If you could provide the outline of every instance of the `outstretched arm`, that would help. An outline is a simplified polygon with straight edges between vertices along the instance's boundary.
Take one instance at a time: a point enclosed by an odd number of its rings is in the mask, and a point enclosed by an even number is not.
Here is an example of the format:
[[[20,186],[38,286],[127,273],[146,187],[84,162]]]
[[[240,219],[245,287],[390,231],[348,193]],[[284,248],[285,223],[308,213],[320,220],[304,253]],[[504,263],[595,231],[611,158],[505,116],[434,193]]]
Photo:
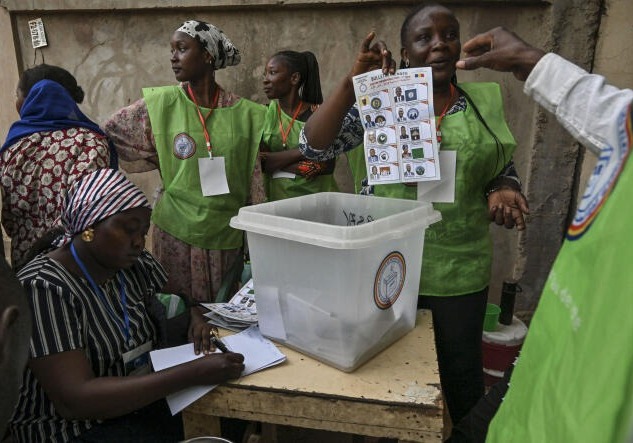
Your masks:
[[[603,151],[617,147],[630,142],[623,138],[623,124],[633,100],[633,91],[629,89],[621,89],[607,84],[603,76],[589,73],[574,64],[555,54],[550,53],[545,55],[532,71],[525,84],[524,91],[542,106],[555,115],[559,123],[578,141],[598,155]]]
[[[608,85],[602,76],[589,73],[572,63],[553,53],[546,54],[541,50],[531,46],[509,31],[502,28],[495,28],[466,42],[463,47],[466,57],[455,64],[460,69],[475,69],[484,67],[500,71],[511,72],[520,80],[526,80],[524,91],[547,110],[555,114],[558,120],[572,136],[596,153],[628,142],[622,139],[622,121],[626,118],[633,99],[633,91],[629,89],[621,89]]]
[[[144,99],[140,99],[130,105],[117,111],[107,119],[102,128],[114,145],[121,161],[121,166],[126,172],[133,173],[147,172],[158,168],[158,158],[147,107]]]

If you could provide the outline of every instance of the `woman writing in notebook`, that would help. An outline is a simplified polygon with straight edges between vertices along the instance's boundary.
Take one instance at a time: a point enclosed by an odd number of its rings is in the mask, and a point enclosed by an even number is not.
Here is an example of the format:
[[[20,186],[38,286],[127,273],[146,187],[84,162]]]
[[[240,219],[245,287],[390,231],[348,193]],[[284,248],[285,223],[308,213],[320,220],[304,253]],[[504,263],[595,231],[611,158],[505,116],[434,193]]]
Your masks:
[[[159,335],[158,325],[150,313],[155,294],[162,290],[167,275],[156,259],[143,248],[150,223],[150,205],[143,193],[120,172],[110,169],[101,169],[83,176],[69,191],[61,217],[64,235],[56,240],[54,249],[38,255],[20,270],[18,277],[25,289],[33,314],[34,325],[28,367],[24,375],[19,401],[12,420],[12,433],[16,442],[117,441],[146,441],[171,443],[183,439],[181,416],[172,417],[163,398],[182,389],[199,385],[214,385],[239,376],[244,369],[243,355],[234,353],[213,353],[209,325],[201,314],[192,313],[191,339],[201,358],[158,372],[149,372],[148,352],[155,348]]]

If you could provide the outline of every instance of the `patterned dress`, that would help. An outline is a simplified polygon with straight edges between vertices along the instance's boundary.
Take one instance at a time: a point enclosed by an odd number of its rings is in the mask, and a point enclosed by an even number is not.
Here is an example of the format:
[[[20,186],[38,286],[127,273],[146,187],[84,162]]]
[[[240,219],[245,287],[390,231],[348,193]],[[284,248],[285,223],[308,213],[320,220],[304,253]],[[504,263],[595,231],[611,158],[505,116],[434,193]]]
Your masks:
[[[226,273],[237,261],[242,259],[242,249],[212,250],[195,247],[183,242],[157,227],[153,225],[152,232],[153,255],[166,266],[169,261],[169,281],[163,291],[184,295],[196,301],[212,301],[220,288]],[[104,126],[104,130],[116,147],[122,168],[131,173],[145,172],[158,169],[158,156],[147,107],[144,99],[140,99],[129,106],[120,110],[108,119]],[[256,204],[265,201],[265,193],[260,165],[257,161],[251,182],[251,203]],[[218,108],[233,106],[239,99],[238,95],[219,89]],[[159,189],[157,198],[161,198]]]
[[[33,243],[47,231],[58,225],[57,219],[61,212],[68,188],[83,174],[98,169],[108,167],[110,157],[108,143],[105,137],[86,128],[78,127],[61,130],[34,133],[21,139],[2,152],[0,159],[0,176],[2,191],[2,223],[6,233],[11,239],[11,257],[13,267],[17,269],[23,265],[27,251],[32,247]]]

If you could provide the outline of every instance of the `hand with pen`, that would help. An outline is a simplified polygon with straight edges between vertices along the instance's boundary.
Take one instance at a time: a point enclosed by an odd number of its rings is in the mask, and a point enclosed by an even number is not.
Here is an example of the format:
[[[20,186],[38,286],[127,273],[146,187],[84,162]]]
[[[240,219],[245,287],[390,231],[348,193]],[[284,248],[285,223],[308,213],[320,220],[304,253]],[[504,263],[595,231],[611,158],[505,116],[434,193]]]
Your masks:
[[[241,353],[228,352],[212,353],[178,366],[185,367],[191,370],[191,377],[199,382],[199,384],[219,384],[231,379],[236,379],[240,377],[245,368],[244,361],[244,357]],[[168,371],[174,368],[165,370]]]
[[[219,336],[217,328],[209,324],[202,313],[201,308],[197,307],[192,307],[191,312],[191,319],[189,331],[189,339],[194,345],[194,352],[197,354],[203,353],[207,357],[197,360],[204,360],[205,369],[213,371],[210,373],[223,379],[232,378],[238,378],[244,369],[244,358],[242,354],[231,352],[221,340]],[[216,348],[220,350],[221,354],[215,352]]]
[[[222,341],[219,336],[217,328],[213,327],[212,328],[210,333],[211,341],[215,347],[221,351],[222,353],[226,353],[230,352],[228,348],[226,346]]]
[[[216,384],[221,383],[229,379],[239,378],[244,370],[244,356],[239,353],[231,352],[221,340],[218,334],[217,328],[208,324],[205,319],[204,327],[198,323],[194,330],[195,335],[194,342],[194,348],[196,344],[200,347],[196,354],[202,352],[204,356],[184,364],[189,367],[195,372],[191,375],[202,383],[207,384]],[[201,331],[206,331],[205,336],[200,336]],[[221,353],[215,352],[217,348]]]

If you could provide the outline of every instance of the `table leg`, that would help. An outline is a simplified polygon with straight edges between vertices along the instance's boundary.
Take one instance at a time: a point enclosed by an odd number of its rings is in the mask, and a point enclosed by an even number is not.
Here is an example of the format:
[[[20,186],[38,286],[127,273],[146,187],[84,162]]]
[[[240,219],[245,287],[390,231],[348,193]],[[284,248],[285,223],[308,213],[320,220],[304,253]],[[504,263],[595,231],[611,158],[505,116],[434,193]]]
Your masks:
[[[185,439],[202,436],[221,436],[221,426],[219,417],[206,415],[184,410],[182,414],[185,433]]]

